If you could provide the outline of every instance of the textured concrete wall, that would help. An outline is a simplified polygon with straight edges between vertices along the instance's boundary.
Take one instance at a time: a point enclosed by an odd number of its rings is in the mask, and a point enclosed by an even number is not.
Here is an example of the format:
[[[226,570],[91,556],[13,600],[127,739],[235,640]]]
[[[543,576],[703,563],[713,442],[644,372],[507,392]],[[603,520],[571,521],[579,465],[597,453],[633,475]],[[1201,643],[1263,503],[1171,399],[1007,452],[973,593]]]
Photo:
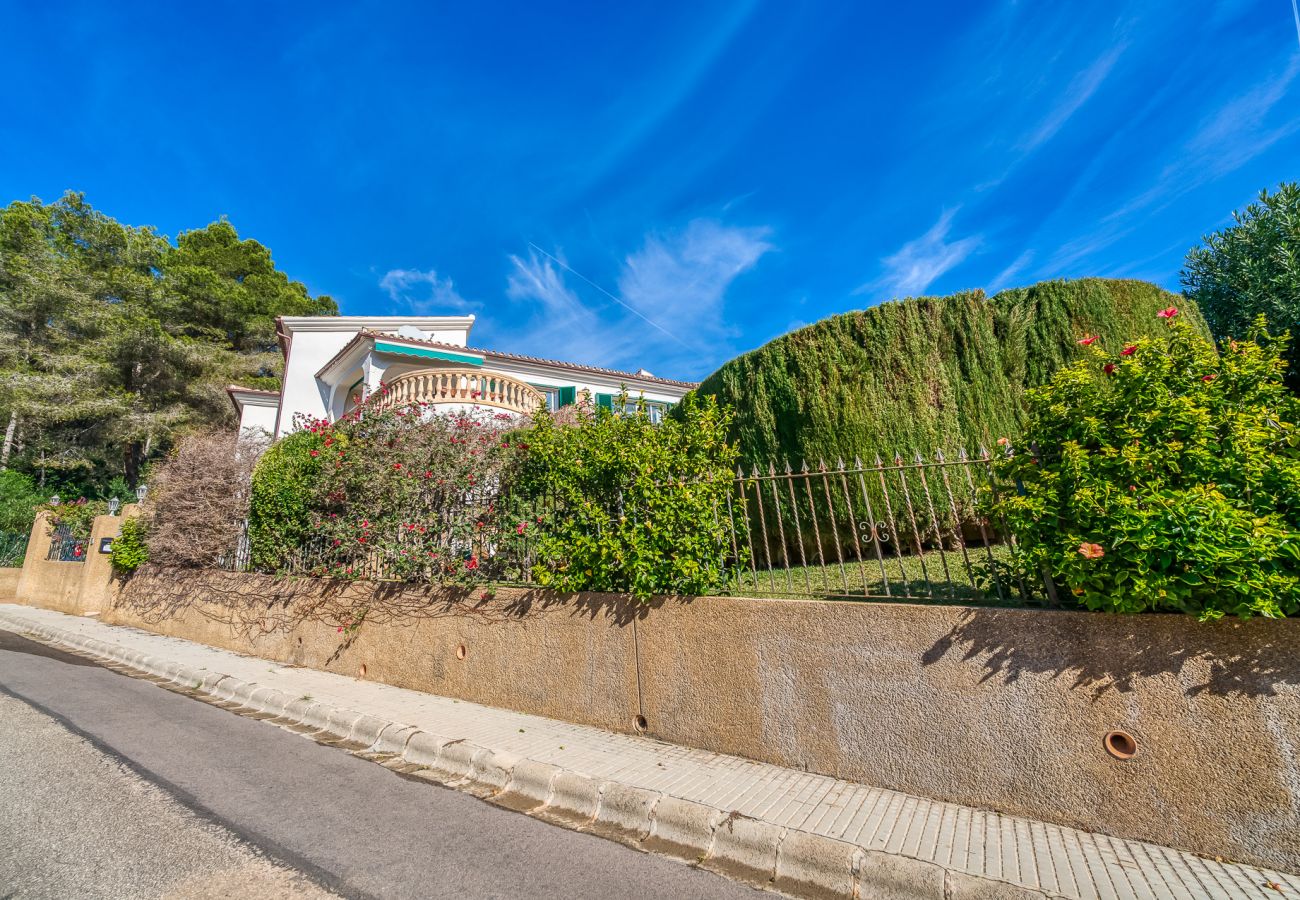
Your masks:
[[[73,614],[81,614],[83,610],[81,603],[82,582],[85,562],[47,561],[52,533],[49,512],[44,511],[37,514],[30,536],[16,593],[17,602]]]
[[[23,570],[19,567],[13,568],[0,568],[0,602],[16,602],[18,586]]]
[[[108,601],[111,591],[112,570],[109,555],[98,553],[101,538],[118,536],[122,518],[104,515],[94,518],[90,537],[86,544],[86,558],[81,562],[46,560],[52,536],[49,511],[38,513],[33,525],[22,568],[18,570],[12,594],[0,594],[15,602],[76,614],[98,613]],[[6,582],[0,578],[0,592],[6,591]],[[126,511],[134,510],[135,506],[127,506]]]
[[[627,615],[634,607],[622,600],[595,595],[556,602],[555,594],[503,589],[489,602],[479,594],[462,595],[385,587],[214,573],[197,574],[137,574],[101,617],[103,621],[136,626],[233,650],[433,693],[614,730],[630,731],[637,713],[636,655]],[[288,630],[276,628],[286,606],[304,603],[363,603],[378,591],[412,611],[408,618],[384,622],[378,609],[353,633],[339,633],[336,623],[306,622]],[[251,599],[277,612],[264,625],[232,627],[230,609]],[[201,597],[213,602],[193,606],[170,602],[173,597]]]
[[[642,607],[618,597],[501,590],[492,601],[475,600],[473,613],[449,607],[445,595],[385,589],[422,615],[400,622],[367,621],[351,638],[320,622],[259,636],[226,625],[229,603],[261,602],[268,610],[320,600],[326,585],[241,576],[151,574],[134,578],[103,618],[283,661],[343,672],[421,690],[627,732],[642,712],[654,737],[938,798],[1282,868],[1300,870],[1300,633],[1300,621],[1202,624],[1179,616],[1122,617],[1083,613],[707,598]],[[1138,755],[1122,762],[1104,752],[1103,735],[1122,728],[1138,739]],[[374,586],[343,587],[363,598]]]

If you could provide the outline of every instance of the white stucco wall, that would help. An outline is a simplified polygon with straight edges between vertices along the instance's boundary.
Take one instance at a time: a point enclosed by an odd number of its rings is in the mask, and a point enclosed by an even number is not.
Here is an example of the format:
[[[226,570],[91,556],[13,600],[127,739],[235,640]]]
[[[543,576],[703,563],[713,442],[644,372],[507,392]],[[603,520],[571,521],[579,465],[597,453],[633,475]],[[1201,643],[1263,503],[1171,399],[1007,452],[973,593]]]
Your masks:
[[[274,433],[277,438],[292,431],[294,415],[300,412],[318,418],[331,417],[331,389],[317,382],[316,373],[353,339],[363,329],[378,330],[395,333],[404,325],[419,329],[426,339],[465,347],[473,321],[473,317],[400,317],[332,317],[310,318],[284,318],[284,328],[290,334],[289,349],[282,386],[281,415]]]
[[[268,398],[269,402],[256,405],[246,402],[242,406],[241,412],[240,427],[241,432],[263,431],[268,436],[274,434],[278,408],[274,398]]]

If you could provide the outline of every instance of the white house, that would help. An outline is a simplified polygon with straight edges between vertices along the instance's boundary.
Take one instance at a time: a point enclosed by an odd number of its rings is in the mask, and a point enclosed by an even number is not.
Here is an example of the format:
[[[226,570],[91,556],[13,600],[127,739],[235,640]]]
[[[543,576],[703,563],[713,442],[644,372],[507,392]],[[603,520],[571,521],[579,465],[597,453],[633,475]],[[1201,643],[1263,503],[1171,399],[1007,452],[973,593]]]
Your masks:
[[[231,386],[227,389],[244,430],[261,429],[276,439],[293,430],[297,413],[335,421],[385,385],[389,390],[379,402],[388,406],[420,401],[438,409],[480,407],[527,415],[543,404],[553,410],[585,398],[599,406],[612,407],[619,392],[626,389],[630,404],[643,399],[656,419],[696,384],[656,377],[643,369],[633,373],[490,350],[468,347],[474,315],[437,317],[282,317],[277,320],[279,342],[286,361],[281,391],[277,392]]]

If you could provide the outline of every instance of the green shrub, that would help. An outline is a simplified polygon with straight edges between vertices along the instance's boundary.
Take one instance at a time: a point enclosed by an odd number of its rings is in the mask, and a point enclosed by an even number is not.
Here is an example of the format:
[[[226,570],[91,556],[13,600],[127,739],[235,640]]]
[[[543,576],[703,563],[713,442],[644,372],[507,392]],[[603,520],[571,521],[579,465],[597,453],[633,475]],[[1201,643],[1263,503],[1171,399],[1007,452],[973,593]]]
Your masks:
[[[1189,251],[1181,278],[1187,295],[1198,303],[1216,337],[1223,339],[1240,337],[1247,332],[1258,315],[1265,315],[1275,330],[1285,329],[1300,320],[1300,182],[1283,183],[1273,192],[1261,191],[1257,202],[1233,213],[1234,225],[1204,237],[1204,244]],[[1290,346],[1287,380],[1293,390],[1300,390],[1300,343]]]
[[[1019,450],[997,463],[1001,480],[1016,487],[992,506],[1017,538],[1027,578],[1049,573],[1061,595],[1091,609],[1119,612],[1180,611],[1211,620],[1227,614],[1276,617],[1300,611],[1300,403],[1283,384],[1285,339],[1269,339],[1260,319],[1246,341],[1227,343],[1219,353],[1179,316],[1162,320],[1159,336],[1126,344],[1105,340],[1091,341],[1086,358],[1060,371],[1047,387],[1029,392],[1029,417]]]
[[[0,532],[25,536],[30,533],[37,509],[45,500],[37,490],[29,477],[14,470],[0,471]]]
[[[120,535],[113,541],[110,552],[110,562],[115,573],[121,575],[129,575],[149,560],[147,541],[147,525],[140,517],[132,516],[122,520]]]
[[[1001,292],[989,300],[981,291],[884,303],[869,309],[838,315],[789,334],[727,363],[703,382],[697,391],[737,410],[730,434],[745,461],[762,465],[806,462],[884,458],[962,449],[972,452],[1001,436],[1017,433],[1023,421],[1024,390],[1044,384],[1056,370],[1078,357],[1075,338],[1086,331],[1112,341],[1152,333],[1155,313],[1179,299],[1153,285],[1136,281],[1087,279],[1049,282]],[[1202,332],[1205,328],[1196,309],[1183,312]]]
[[[729,496],[737,454],[726,438],[731,416],[712,399],[686,399],[675,417],[655,426],[643,408],[635,414],[616,414],[607,409],[577,408],[574,424],[563,424],[544,411],[538,413],[532,426],[519,438],[528,448],[512,495],[529,499],[537,512],[534,577],[539,583],[565,591],[587,590],[625,592],[644,598],[653,594],[702,594],[722,587],[730,580]],[[626,399],[620,397],[613,408],[622,409]]]
[[[69,537],[80,540],[89,538],[95,517],[107,514],[108,510],[106,501],[87,500],[83,497],[73,501],[62,502],[46,507],[52,512],[51,525],[57,528],[67,528]]]
[[[323,428],[317,424],[286,436],[272,445],[259,459],[253,471],[250,496],[248,532],[252,567],[260,571],[280,571],[285,567],[295,551],[313,531],[313,504],[321,471],[320,456],[326,439]]]

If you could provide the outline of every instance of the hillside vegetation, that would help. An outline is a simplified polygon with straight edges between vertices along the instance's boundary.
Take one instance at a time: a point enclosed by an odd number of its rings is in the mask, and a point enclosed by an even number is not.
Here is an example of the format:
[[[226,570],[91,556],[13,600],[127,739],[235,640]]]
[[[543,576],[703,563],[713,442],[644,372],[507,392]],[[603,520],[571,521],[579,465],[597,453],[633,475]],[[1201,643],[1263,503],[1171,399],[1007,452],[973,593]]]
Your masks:
[[[726,363],[697,389],[736,409],[732,433],[743,459],[751,463],[852,460],[855,454],[870,464],[877,453],[883,458],[963,448],[972,451],[1018,432],[1022,422],[1024,389],[1042,384],[1080,352],[1076,342],[1085,335],[1099,335],[1102,345],[1155,334],[1157,310],[1176,304],[1199,334],[1209,335],[1200,313],[1187,300],[1148,283],[1129,280],[1086,279],[1048,282],[1001,292],[989,299],[982,291],[888,302],[872,308],[835,316],[784,336]]]
[[[44,496],[123,496],[122,481],[133,487],[146,467],[188,429],[234,424],[232,409],[223,387],[233,381],[253,386],[277,387],[281,363],[275,336],[276,315],[336,315],[338,306],[328,296],[315,296],[277,267],[267,247],[243,237],[225,220],[180,234],[173,242],[150,227],[125,226],[90,206],[81,194],[69,193],[53,204],[20,200],[0,209],[0,432],[0,467],[28,476]]]

